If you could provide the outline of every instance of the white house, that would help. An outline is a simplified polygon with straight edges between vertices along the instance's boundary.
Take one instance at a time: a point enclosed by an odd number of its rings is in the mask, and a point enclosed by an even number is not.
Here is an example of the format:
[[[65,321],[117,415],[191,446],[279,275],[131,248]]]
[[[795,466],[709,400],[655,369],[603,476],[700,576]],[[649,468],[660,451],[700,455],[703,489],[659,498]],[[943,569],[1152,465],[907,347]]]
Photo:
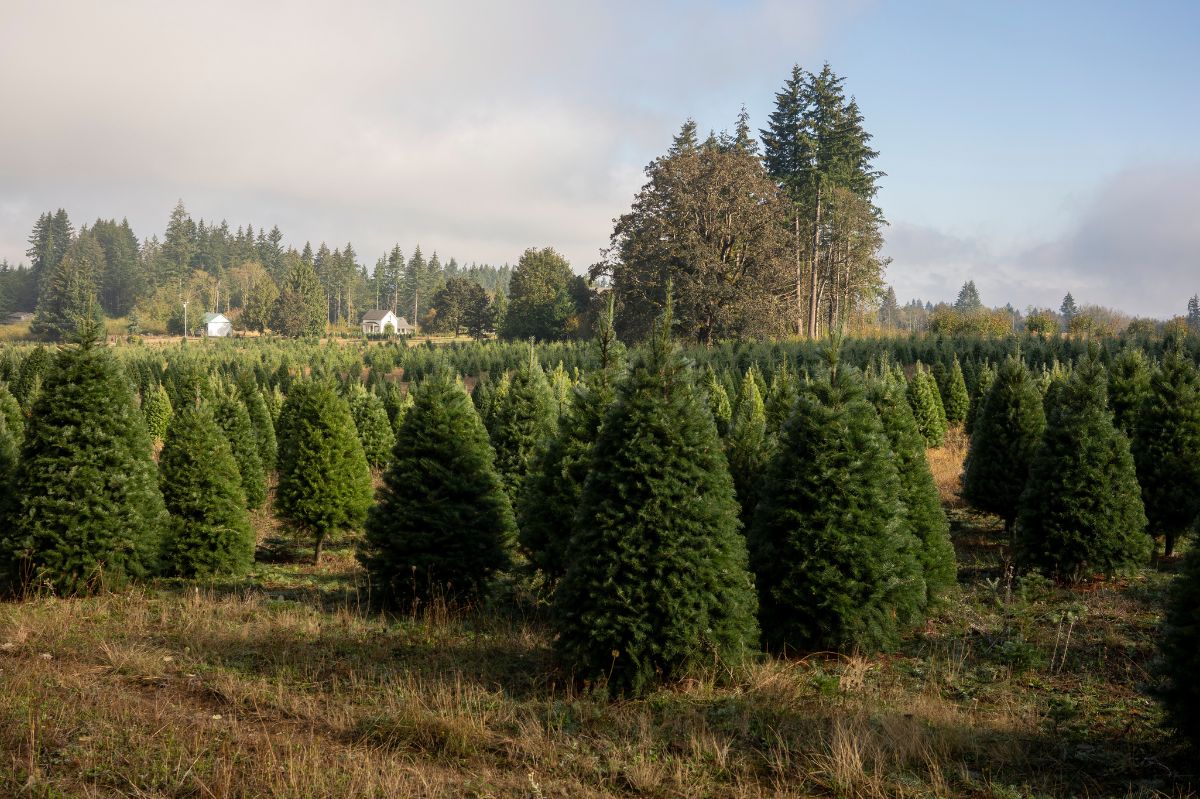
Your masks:
[[[202,323],[204,327],[206,335],[210,337],[229,337],[232,333],[232,323],[221,313],[205,313],[202,319]]]
[[[398,317],[391,310],[369,310],[364,315],[362,322],[362,333],[369,335],[379,335],[391,333],[398,335],[410,335],[416,332],[415,327],[403,317]]]

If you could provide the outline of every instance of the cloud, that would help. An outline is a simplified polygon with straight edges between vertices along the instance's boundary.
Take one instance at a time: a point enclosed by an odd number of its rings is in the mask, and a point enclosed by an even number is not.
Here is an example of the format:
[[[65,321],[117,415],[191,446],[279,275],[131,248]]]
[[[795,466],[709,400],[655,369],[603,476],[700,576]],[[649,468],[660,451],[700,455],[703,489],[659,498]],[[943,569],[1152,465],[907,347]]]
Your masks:
[[[885,250],[894,260],[888,274],[902,300],[916,297],[931,301],[953,298],[963,282],[974,279],[986,303],[1056,308],[1068,290],[1079,303],[1105,305],[1138,315],[1166,318],[1184,312],[1187,297],[1200,289],[1200,163],[1146,165],[1117,172],[1102,183],[1060,236],[1028,247],[1000,248],[978,237],[950,235],[927,226],[897,223],[888,232]]]
[[[399,242],[479,261],[513,261],[526,246],[553,244],[583,270],[607,241],[612,218],[626,209],[641,180],[641,166],[664,148],[683,118],[719,103],[731,124],[744,86],[781,82],[793,60],[803,60],[847,13],[836,4],[808,0],[616,2],[583,4],[538,0],[460,2],[238,3],[231,0],[192,4],[144,0],[107,4],[13,0],[0,9],[0,25],[10,35],[0,53],[0,106],[9,111],[0,132],[0,256],[19,259],[32,222],[43,209],[65,206],[77,224],[101,216],[128,216],[138,234],[161,233],[176,198],[182,197],[196,217],[281,226],[290,241],[353,242],[365,261]]]

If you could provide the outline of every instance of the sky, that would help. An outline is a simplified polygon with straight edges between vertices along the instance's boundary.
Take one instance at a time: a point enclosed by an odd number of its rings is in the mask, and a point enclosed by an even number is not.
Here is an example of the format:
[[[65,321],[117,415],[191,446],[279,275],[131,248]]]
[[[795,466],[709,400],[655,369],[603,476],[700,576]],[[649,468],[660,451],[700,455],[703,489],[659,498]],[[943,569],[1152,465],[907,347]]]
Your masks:
[[[467,262],[514,263],[526,247],[554,246],[582,273],[608,243],[613,218],[628,209],[648,162],[663,152],[685,118],[694,117],[703,130],[731,128],[742,103],[760,128],[793,64],[816,70],[827,61],[857,98],[886,174],[878,199],[886,217],[887,276],[901,300],[952,300],[963,282],[974,280],[986,305],[1057,307],[1063,296],[1162,319],[1183,312],[1200,279],[1200,2],[832,0],[614,0],[592,3],[540,0],[433,2],[175,2],[171,0],[0,0],[0,258],[22,262],[30,229],[41,212],[63,206],[76,224],[124,216],[142,238],[161,233],[180,198],[195,218],[280,227],[288,244],[351,243],[368,266],[395,243]]]

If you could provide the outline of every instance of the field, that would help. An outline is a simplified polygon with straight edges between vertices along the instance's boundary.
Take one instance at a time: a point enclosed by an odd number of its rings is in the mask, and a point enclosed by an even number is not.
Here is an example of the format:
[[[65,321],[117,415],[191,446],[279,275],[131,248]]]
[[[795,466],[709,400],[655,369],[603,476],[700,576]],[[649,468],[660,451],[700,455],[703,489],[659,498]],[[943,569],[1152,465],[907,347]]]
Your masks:
[[[164,581],[134,591],[73,601],[47,597],[0,605],[0,795],[50,797],[279,797],[920,796],[1188,796],[1200,782],[1160,728],[1160,711],[1149,693],[1163,593],[1175,563],[1159,563],[1127,580],[1066,590],[1041,579],[1012,579],[999,520],[969,512],[956,496],[964,442],[956,437],[929,456],[951,518],[960,567],[960,589],[899,652],[870,658],[814,655],[798,660],[768,658],[742,671],[665,689],[635,701],[610,701],[600,691],[572,688],[554,668],[542,607],[518,588],[485,607],[453,611],[435,606],[402,618],[369,611],[370,588],[348,542],[332,548],[319,568],[262,513],[258,562],[248,579],[201,585]]]

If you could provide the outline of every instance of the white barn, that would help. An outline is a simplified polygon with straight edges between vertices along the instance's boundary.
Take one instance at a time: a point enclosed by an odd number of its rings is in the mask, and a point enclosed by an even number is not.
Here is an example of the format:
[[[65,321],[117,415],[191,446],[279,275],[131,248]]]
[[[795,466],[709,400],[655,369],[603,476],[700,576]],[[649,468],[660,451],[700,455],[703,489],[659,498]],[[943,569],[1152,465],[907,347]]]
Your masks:
[[[210,337],[229,337],[232,333],[232,323],[222,314],[209,312],[205,314],[202,319],[202,323],[204,327],[205,334]]]
[[[410,335],[416,332],[415,327],[403,317],[397,317],[395,313],[389,310],[369,310],[364,315],[361,326],[363,333],[369,335],[382,335],[390,332],[397,335]]]

